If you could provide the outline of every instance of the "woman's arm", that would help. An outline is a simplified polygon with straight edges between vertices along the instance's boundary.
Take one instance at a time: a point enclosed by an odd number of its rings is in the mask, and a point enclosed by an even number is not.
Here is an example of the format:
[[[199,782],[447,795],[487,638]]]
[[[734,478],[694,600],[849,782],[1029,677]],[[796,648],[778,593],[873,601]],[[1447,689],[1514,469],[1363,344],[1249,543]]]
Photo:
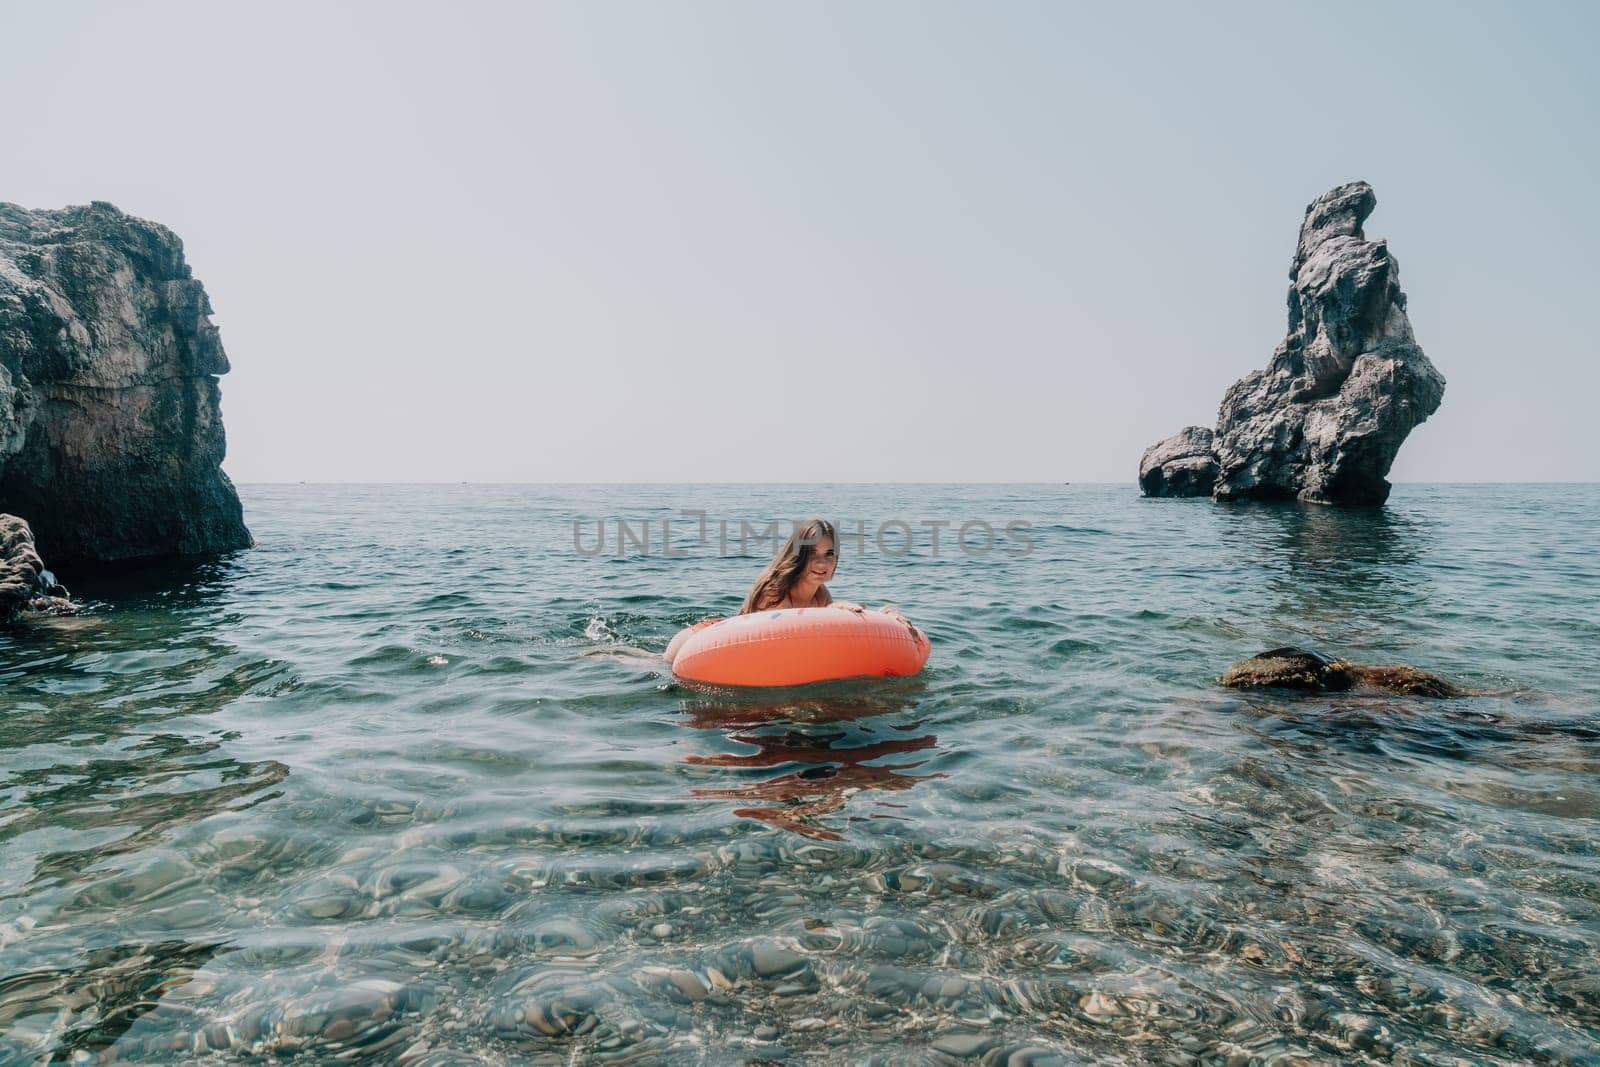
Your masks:
[[[817,599],[821,600],[826,596],[826,601],[818,606],[831,606],[863,614],[867,610],[863,605],[842,601],[833,601],[825,586],[818,589]],[[916,627],[900,611],[896,605],[888,604],[877,610],[905,624],[914,636],[918,633]]]
[[[900,611],[896,605],[891,604],[887,604],[878,609],[878,612],[886,614],[907,626],[913,637],[919,636],[919,632],[913,623]]]
[[[663,654],[667,664],[672,664],[680,648],[694,630],[693,625],[682,629],[674,636]]]
[[[825,585],[820,587],[814,597],[814,601],[818,607],[831,606],[859,613],[867,610],[861,605],[843,601],[835,601]]]

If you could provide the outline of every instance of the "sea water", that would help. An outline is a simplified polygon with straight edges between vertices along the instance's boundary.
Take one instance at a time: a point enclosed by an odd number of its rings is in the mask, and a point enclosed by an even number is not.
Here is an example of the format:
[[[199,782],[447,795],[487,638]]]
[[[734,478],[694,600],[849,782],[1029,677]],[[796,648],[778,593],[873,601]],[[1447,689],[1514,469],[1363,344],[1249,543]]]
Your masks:
[[[1600,575],[1596,486],[1400,486],[1381,510],[1146,500],[1126,486],[300,486],[243,487],[255,549],[194,568],[70,582],[86,612],[0,632],[0,1063],[243,1061],[457,1063],[1455,1063],[1594,1062],[1600,1042]],[[898,606],[933,639],[922,676],[747,693],[685,688],[650,656],[687,622],[733,611],[773,549],[766,526],[816,514],[842,523],[835,598]],[[1233,660],[1287,643],[1367,663],[1413,663],[1472,691],[1456,699],[1222,690],[1216,679]]]

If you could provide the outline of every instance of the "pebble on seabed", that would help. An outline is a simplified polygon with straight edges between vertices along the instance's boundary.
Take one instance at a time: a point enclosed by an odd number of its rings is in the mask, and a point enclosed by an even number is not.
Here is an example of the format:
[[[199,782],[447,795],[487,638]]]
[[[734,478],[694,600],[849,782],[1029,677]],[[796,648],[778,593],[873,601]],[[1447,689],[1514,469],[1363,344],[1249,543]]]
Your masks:
[[[642,986],[660,993],[677,1002],[697,1002],[705,999],[710,992],[707,982],[689,970],[681,967],[649,967],[641,970],[638,975]]]
[[[1098,1018],[1114,1016],[1122,1014],[1122,1010],[1115,1000],[1098,991],[1093,991],[1080,999],[1079,1006],[1083,1013],[1093,1018]]]
[[[982,1052],[995,1043],[991,1036],[979,1034],[949,1034],[937,1038],[932,1045],[933,1049],[960,1058],[969,1058]]]
[[[803,969],[807,962],[801,957],[783,946],[767,940],[758,940],[749,948],[749,956],[755,972],[760,977],[767,978],[788,975]]]

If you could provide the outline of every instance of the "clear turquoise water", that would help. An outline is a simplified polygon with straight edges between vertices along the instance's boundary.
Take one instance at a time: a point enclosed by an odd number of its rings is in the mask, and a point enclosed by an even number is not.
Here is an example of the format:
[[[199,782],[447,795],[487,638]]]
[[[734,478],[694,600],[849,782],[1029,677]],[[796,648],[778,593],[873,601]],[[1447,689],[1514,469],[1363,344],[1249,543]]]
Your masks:
[[[257,549],[188,573],[76,584],[91,612],[0,634],[0,1062],[367,1059],[377,1062],[900,1063],[1600,1062],[1600,744],[1598,490],[1595,486],[1402,486],[1380,512],[1142,500],[1132,488],[1100,486],[332,487],[245,487]],[[659,520],[693,507],[732,521],[821,513],[866,521],[1028,521],[1035,546],[1027,556],[930,554],[926,530],[909,556],[845,553],[833,593],[875,605],[892,599],[933,637],[931,668],[917,679],[748,694],[689,692],[623,646],[660,649],[681,624],[734,607],[763,561],[687,544],[685,557],[577,553],[575,519]],[[1484,692],[1457,700],[1230,693],[1214,681],[1232,660],[1288,642],[1371,662],[1411,662]]]

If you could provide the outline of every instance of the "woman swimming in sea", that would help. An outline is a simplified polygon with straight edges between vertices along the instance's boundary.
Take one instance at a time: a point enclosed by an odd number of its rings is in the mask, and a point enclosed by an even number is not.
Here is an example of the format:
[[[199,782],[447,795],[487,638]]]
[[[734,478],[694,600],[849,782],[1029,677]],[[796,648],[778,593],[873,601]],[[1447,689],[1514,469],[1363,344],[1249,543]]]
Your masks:
[[[797,524],[787,541],[757,579],[747,595],[738,614],[791,608],[832,607],[858,612],[868,610],[859,604],[834,600],[825,583],[833,577],[838,561],[836,532],[833,524],[823,519],[814,518]],[[679,631],[663,654],[669,663],[673,661],[679,648],[692,631],[692,627]],[[899,619],[916,634],[915,628],[892,603],[877,610]]]

